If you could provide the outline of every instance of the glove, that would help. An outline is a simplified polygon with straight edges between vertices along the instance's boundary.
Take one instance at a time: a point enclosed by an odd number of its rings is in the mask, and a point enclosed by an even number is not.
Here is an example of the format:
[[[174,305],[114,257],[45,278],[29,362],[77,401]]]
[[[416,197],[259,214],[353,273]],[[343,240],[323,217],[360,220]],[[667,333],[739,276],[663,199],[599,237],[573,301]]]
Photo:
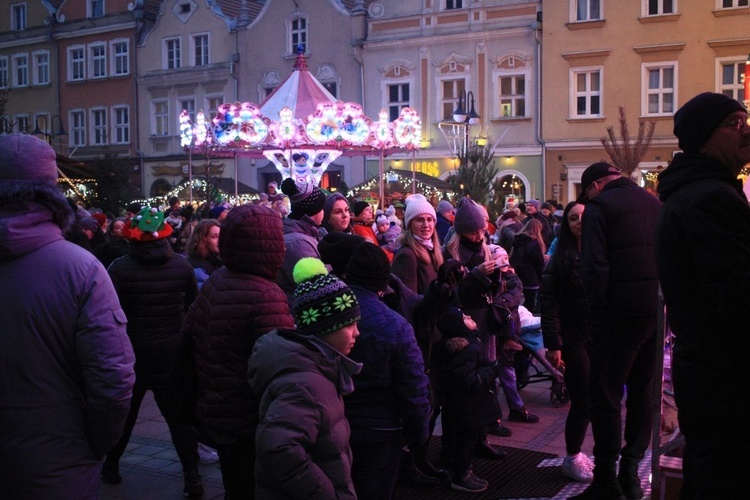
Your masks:
[[[438,270],[437,280],[441,285],[446,284],[451,288],[455,287],[463,278],[465,275],[465,270],[462,264],[457,259],[448,259],[442,264]]]

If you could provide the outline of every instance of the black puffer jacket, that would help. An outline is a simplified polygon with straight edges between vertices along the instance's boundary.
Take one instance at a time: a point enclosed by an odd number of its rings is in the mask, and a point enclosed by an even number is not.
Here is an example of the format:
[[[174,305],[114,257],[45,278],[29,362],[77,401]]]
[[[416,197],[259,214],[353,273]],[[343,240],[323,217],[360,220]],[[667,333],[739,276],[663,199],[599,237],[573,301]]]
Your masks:
[[[167,239],[163,238],[154,241],[131,243],[130,254],[114,261],[107,269],[128,320],[127,331],[135,351],[137,382],[166,388],[175,362],[180,339],[179,334],[186,311],[197,295],[196,279],[192,267],[183,256],[174,253]]]
[[[193,335],[197,386],[196,418],[214,440],[225,443],[253,434],[257,419],[257,398],[253,395],[247,380],[247,363],[255,343],[261,335],[278,328],[294,329],[294,323],[288,307],[287,297],[274,281],[284,258],[284,244],[280,218],[270,209],[261,206],[247,205],[232,209],[223,224],[219,242],[223,267],[212,274],[204,284],[197,299],[188,312],[181,335]]]
[[[520,233],[514,236],[512,244],[512,249],[510,253],[510,263],[516,272],[522,283],[524,288],[538,288],[541,282],[541,278],[545,264],[543,251],[537,240],[526,234]]]
[[[656,225],[661,204],[658,199],[627,178],[623,177],[607,183],[597,197],[587,203],[583,222],[581,252],[581,276],[584,281],[594,321],[606,320],[610,321],[631,317],[656,317],[658,303],[657,298],[658,282],[655,258]]]
[[[540,291],[541,321],[545,347],[550,350],[560,350],[566,339],[575,339],[585,342],[590,341],[589,322],[589,308],[584,285],[579,272],[580,260],[566,254],[560,261],[553,257],[545,268]],[[562,268],[558,270],[558,263],[562,264]]]
[[[676,337],[672,372],[681,421],[688,416],[700,419],[692,424],[715,426],[721,419],[729,425],[743,425],[750,410],[750,394],[746,385],[746,354],[750,348],[748,329],[748,304],[750,297],[750,210],[741,183],[729,169],[708,158],[692,155],[678,154],[667,169],[659,177],[658,191],[664,203],[660,216],[657,240],[657,264],[671,328]],[[712,423],[708,424],[699,421],[703,415]]]

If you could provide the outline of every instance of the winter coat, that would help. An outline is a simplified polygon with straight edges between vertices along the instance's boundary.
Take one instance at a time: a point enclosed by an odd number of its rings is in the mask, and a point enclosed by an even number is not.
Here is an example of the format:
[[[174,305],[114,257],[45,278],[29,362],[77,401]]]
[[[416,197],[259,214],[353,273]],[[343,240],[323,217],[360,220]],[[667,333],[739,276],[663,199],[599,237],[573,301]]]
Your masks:
[[[401,429],[406,443],[422,443],[427,439],[430,408],[428,401],[428,381],[424,368],[424,363],[411,326],[404,318],[386,306],[374,292],[350,283],[351,289],[359,301],[362,317],[358,324],[360,335],[348,357],[363,364],[363,371],[354,377],[354,393],[346,397],[346,416],[353,429]]]
[[[677,403],[680,409],[680,419],[689,419],[693,425],[710,427],[723,424],[743,426],[750,411],[750,396],[746,383],[746,361],[744,357],[750,348],[747,313],[750,289],[750,211],[741,183],[730,170],[713,160],[697,155],[677,154],[667,169],[659,177],[658,192],[663,203],[658,226],[656,253],[659,276],[667,309],[669,325],[676,337],[672,360],[672,373]]]
[[[163,238],[149,242],[131,243],[131,253],[114,261],[108,271],[128,319],[127,333],[131,340],[137,361],[136,370],[139,384],[143,384],[147,387],[167,387],[176,361],[180,338],[179,334],[186,311],[197,295],[196,279],[192,267],[182,255],[174,253],[167,239]]]
[[[98,256],[104,267],[108,268],[111,263],[118,258],[127,255],[129,252],[129,242],[125,239],[110,236],[110,241],[102,248],[101,252]]]
[[[553,229],[553,225],[548,218],[541,214],[541,211],[527,217],[523,222],[523,228],[532,220],[537,220],[541,223],[542,227],[542,238],[544,242],[546,247],[549,247],[554,236]]]
[[[283,220],[284,239],[286,250],[282,267],[277,277],[276,282],[287,295],[288,302],[291,308],[293,293],[297,286],[293,278],[293,270],[298,261],[305,257],[321,258],[317,248],[321,236],[318,228],[310,217],[304,216],[298,220],[288,218]]]
[[[187,257],[188,261],[193,268],[196,276],[198,290],[200,290],[205,282],[212,273],[218,269],[221,265],[220,259],[218,255],[213,255],[209,254],[207,258]]]
[[[266,333],[278,328],[294,329],[294,321],[290,314],[286,296],[275,281],[284,257],[283,247],[272,240],[258,238],[253,245],[237,245],[229,260],[205,282],[198,297],[189,309],[181,335],[191,335],[194,340],[194,354],[197,383],[196,417],[199,423],[215,441],[230,442],[253,434],[257,421],[257,398],[251,391],[246,379],[247,361],[257,340]]]
[[[544,255],[538,241],[527,234],[519,233],[513,238],[512,247],[510,254],[510,264],[516,272],[522,283],[524,288],[528,289],[540,287],[541,279],[545,264]]]
[[[406,286],[417,293],[423,294],[432,281],[437,278],[438,267],[433,263],[428,265],[418,259],[416,254],[412,248],[407,246],[401,246],[394,256],[391,267],[391,272],[399,277]],[[438,252],[441,250],[436,248],[431,252]]]
[[[17,213],[7,206],[0,217],[0,317],[3,323],[0,336],[0,479],[3,498],[14,499],[99,498],[101,458],[119,439],[129,410],[134,380],[134,355],[126,333],[126,318],[105,269],[91,253],[65,240],[48,210],[29,202]]]
[[[349,446],[350,428],[345,415],[342,394],[346,390],[339,383],[340,364],[353,362],[305,337],[284,330],[264,335],[256,344],[249,364],[248,377],[253,391],[260,396],[260,423],[257,428],[255,474],[257,482],[255,497],[265,499],[356,499],[351,477],[352,454]]]
[[[435,230],[438,236],[441,245],[445,243],[448,232],[452,225],[451,221],[446,218],[442,213],[437,213],[436,216]]]
[[[498,239],[498,244],[504,248],[509,254],[512,248],[513,239],[518,232],[523,229],[523,224],[515,219],[511,219],[504,221],[498,229],[500,235]]]
[[[575,339],[586,344],[590,341],[589,320],[589,309],[584,285],[579,273],[580,261],[578,257],[572,258],[567,254],[564,258],[562,269],[558,269],[556,258],[552,258],[545,268],[540,289],[541,323],[545,347],[550,350],[561,350],[563,344],[569,340]]]
[[[581,251],[581,276],[584,281],[593,319],[596,323],[615,321],[630,317],[655,317],[658,306],[657,294],[658,284],[655,257],[656,224],[661,204],[656,198],[627,178],[621,177],[606,184],[600,193],[587,203],[582,232]]]
[[[475,333],[468,337],[456,336],[445,340],[445,364],[443,370],[443,387],[445,392],[444,411],[450,416],[453,423],[469,429],[479,429],[497,421],[502,415],[495,389],[495,379],[500,375],[497,363],[489,361],[485,348]]]

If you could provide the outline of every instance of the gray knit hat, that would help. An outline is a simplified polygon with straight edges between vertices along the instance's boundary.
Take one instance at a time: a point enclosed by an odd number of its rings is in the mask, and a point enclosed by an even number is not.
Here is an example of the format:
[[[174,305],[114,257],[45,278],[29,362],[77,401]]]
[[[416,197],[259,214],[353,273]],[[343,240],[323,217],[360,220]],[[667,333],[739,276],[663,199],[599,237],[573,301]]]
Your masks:
[[[464,197],[459,200],[457,205],[454,223],[454,229],[457,234],[464,234],[473,233],[482,229],[486,229],[487,225],[485,217],[485,210],[470,198]]]
[[[446,200],[442,200],[438,203],[437,208],[437,213],[441,213],[443,214],[450,211],[454,210],[454,209],[453,205],[448,201]]]

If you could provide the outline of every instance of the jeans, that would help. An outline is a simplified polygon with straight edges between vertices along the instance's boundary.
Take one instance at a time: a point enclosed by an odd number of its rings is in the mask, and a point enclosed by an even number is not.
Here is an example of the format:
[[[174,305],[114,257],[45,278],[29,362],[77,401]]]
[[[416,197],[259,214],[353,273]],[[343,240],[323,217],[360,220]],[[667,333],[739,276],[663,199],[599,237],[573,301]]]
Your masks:
[[[393,498],[400,462],[402,446],[401,429],[361,429],[351,428],[350,444],[353,456],[352,471],[352,480],[359,500],[389,500]]]

